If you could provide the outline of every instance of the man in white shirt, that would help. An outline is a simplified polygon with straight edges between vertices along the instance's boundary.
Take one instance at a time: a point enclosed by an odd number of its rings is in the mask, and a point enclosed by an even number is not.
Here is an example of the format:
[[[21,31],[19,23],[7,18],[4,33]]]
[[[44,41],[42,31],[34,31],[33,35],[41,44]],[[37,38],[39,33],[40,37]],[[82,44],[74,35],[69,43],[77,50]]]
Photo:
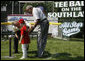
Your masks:
[[[48,32],[49,26],[49,22],[46,17],[46,16],[40,8],[36,8],[31,6],[32,5],[28,5],[26,8],[26,12],[29,12],[27,13],[32,14],[35,19],[35,23],[30,32],[30,33],[34,30],[37,25],[40,25],[40,31],[38,35],[37,45],[38,49],[38,57],[42,57],[42,56],[44,52],[45,47],[46,45]]]
[[[47,17],[46,11],[43,6],[37,6],[37,8],[40,8]]]

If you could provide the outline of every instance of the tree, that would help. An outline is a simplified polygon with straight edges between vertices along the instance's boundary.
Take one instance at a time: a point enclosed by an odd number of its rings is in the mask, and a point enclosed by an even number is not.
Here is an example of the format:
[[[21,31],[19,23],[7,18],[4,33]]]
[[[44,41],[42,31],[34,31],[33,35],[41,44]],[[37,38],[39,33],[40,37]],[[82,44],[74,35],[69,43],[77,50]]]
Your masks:
[[[24,12],[26,7],[28,5],[32,5],[33,7],[42,6],[46,9],[46,12],[52,12],[53,10],[53,6],[52,2],[46,2],[42,3],[35,3],[31,4],[33,3],[28,3],[24,4],[23,9]]]
[[[1,1],[1,6],[5,6],[7,4],[8,5],[12,4],[12,1]]]

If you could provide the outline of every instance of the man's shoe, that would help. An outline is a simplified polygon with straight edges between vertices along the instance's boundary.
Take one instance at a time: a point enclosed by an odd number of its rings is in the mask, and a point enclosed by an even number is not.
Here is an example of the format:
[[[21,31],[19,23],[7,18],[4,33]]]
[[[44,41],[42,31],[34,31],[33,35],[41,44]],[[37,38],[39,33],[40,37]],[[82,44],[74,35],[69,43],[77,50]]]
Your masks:
[[[43,58],[43,56],[38,56],[38,58]]]
[[[43,56],[42,55],[38,55],[38,58],[42,58]]]

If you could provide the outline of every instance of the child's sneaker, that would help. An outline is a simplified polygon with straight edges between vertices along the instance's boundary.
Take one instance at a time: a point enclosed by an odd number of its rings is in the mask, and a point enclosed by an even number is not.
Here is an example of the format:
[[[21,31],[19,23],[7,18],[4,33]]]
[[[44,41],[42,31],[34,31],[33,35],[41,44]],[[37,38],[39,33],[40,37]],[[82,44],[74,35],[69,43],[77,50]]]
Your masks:
[[[19,59],[24,59],[26,57],[22,57]]]

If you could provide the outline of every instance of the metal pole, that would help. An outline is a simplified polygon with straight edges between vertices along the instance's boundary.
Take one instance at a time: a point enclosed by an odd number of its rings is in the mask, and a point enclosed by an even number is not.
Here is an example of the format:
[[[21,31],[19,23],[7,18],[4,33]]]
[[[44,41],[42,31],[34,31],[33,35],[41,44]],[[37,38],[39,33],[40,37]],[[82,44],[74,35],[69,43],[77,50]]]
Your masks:
[[[20,13],[20,1],[19,3],[19,15]]]
[[[53,2],[53,13],[54,11],[54,0]]]
[[[14,10],[14,1],[12,1],[12,15],[14,12],[13,13]]]
[[[11,34],[9,37],[9,57],[11,57]]]

